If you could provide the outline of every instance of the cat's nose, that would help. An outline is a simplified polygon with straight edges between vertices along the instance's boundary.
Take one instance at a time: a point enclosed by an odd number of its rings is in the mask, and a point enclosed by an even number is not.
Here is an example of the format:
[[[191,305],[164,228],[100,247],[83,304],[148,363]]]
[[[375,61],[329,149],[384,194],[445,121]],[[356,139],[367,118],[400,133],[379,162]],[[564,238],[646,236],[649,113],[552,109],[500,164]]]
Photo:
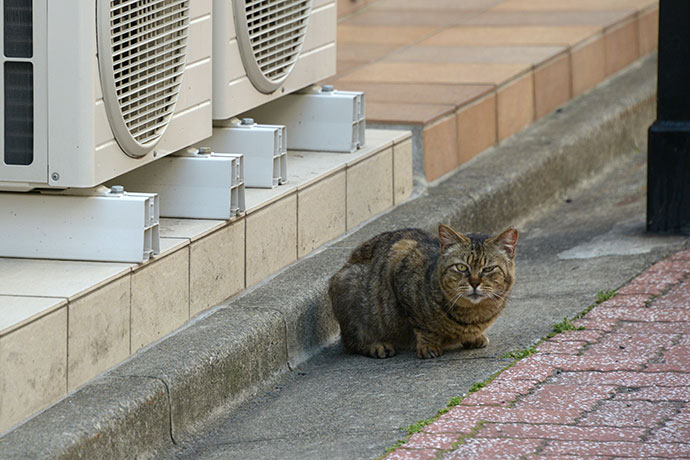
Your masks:
[[[470,284],[472,288],[476,289],[479,284],[480,284],[481,280],[477,278],[471,277],[469,281]]]

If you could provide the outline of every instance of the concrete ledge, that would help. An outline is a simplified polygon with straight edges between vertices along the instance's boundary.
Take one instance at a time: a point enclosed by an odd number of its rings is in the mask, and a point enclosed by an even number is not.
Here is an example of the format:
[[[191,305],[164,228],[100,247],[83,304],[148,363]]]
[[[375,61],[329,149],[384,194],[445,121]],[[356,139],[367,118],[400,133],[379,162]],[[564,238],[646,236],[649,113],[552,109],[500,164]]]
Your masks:
[[[410,226],[434,229],[438,222],[449,222],[462,230],[491,231],[515,222],[528,213],[599,170],[638,143],[642,144],[654,115],[656,60],[651,56],[500,145],[484,153],[458,171],[432,186],[422,195],[351,231],[346,237],[310,257],[302,259],[273,278],[260,283],[248,293],[229,302],[166,339],[137,354],[116,369],[82,388],[0,439],[1,458],[97,458],[150,457],[153,451],[189,434],[197,424],[210,421],[219,407],[241,402],[263,382],[306,359],[337,336],[337,328],[324,294],[327,280],[358,243],[381,231]],[[445,198],[451,189],[453,200]]]
[[[0,459],[40,459],[57,458],[64,459],[125,458],[153,458],[155,451],[170,445],[170,412],[166,386],[161,380],[148,377],[103,377],[89,384],[26,422],[0,439]]]

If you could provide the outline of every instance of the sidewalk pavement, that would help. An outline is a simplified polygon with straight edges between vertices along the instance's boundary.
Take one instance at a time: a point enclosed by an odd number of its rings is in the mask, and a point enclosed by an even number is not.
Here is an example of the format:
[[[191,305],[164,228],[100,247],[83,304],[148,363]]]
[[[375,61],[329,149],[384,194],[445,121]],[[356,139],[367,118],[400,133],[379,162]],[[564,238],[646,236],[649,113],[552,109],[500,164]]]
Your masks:
[[[686,249],[652,266],[618,291],[617,295],[594,306],[583,318],[572,322],[575,326],[540,343],[533,354],[516,362],[481,389],[470,394],[411,437],[406,443],[386,455],[384,460],[471,459],[554,459],[690,458],[690,249]]]

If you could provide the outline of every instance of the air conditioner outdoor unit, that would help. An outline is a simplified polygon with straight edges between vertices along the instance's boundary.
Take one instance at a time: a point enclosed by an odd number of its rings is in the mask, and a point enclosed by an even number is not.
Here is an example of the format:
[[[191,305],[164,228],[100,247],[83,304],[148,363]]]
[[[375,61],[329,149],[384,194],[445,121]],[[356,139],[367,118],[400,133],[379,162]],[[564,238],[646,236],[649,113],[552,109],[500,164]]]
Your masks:
[[[335,0],[213,0],[213,119],[225,120],[282,96],[309,86],[334,74],[336,67],[336,33],[337,11]]]
[[[23,191],[38,188],[92,187],[210,136],[212,127],[211,98],[212,77],[211,66],[212,36],[211,2],[198,0],[4,0],[1,4],[4,21],[0,30],[3,69],[0,73],[0,130],[3,140],[0,146],[0,190]]]

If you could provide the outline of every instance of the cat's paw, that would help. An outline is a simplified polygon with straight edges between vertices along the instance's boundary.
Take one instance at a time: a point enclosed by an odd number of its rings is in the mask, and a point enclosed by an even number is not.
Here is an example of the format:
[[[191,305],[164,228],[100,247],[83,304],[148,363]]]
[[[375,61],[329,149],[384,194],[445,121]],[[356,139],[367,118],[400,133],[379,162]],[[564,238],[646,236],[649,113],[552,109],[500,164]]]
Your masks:
[[[484,348],[488,346],[489,342],[488,338],[485,334],[481,334],[481,335],[476,337],[472,340],[463,343],[463,348]]]
[[[439,357],[443,355],[443,351],[442,348],[435,345],[427,344],[418,345],[417,346],[417,357],[423,359],[427,359]]]
[[[390,357],[395,356],[396,352],[395,348],[389,343],[384,342],[380,343],[374,344],[369,347],[369,356],[373,358],[384,359]]]

